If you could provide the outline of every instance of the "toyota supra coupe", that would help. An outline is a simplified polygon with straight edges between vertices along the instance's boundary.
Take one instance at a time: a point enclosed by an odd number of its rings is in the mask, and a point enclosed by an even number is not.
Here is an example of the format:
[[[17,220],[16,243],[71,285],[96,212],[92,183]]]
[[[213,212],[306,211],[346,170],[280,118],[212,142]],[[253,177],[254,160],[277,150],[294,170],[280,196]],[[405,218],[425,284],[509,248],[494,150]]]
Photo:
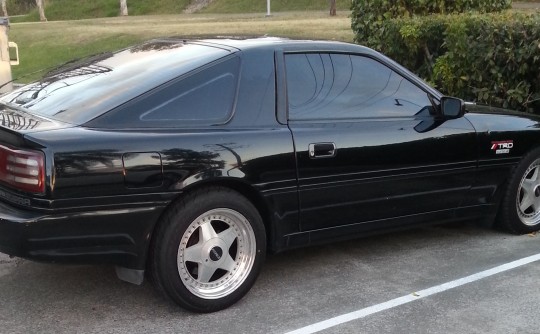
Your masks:
[[[100,54],[56,68],[37,81],[0,96],[0,252],[37,261],[65,263],[98,263],[115,265],[119,279],[138,284],[149,276],[158,290],[186,309],[198,312],[212,312],[228,307],[244,296],[254,283],[268,252],[279,252],[298,247],[353,238],[408,227],[467,220],[492,222],[513,233],[528,233],[540,229],[540,117],[467,103],[457,98],[444,96],[394,61],[370,49],[342,42],[302,41],[265,37],[261,38],[195,39],[169,38],[154,40],[116,52]]]

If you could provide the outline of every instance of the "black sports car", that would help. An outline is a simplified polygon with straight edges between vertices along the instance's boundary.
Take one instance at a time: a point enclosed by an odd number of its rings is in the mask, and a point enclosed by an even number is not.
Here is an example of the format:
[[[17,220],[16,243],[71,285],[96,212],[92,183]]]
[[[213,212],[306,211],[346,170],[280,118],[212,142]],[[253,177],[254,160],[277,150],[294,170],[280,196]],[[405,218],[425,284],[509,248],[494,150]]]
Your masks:
[[[187,309],[203,312],[215,311],[231,305],[247,293],[259,273],[267,251],[278,252],[292,248],[355,237],[410,226],[470,219],[494,221],[514,233],[526,233],[540,229],[540,117],[477,106],[444,96],[392,60],[368,48],[344,43],[259,38],[198,40],[160,39],[114,53],[103,54],[50,71],[43,79],[0,97],[0,252],[41,261],[115,264],[119,278],[140,285],[146,272],[162,292]]]

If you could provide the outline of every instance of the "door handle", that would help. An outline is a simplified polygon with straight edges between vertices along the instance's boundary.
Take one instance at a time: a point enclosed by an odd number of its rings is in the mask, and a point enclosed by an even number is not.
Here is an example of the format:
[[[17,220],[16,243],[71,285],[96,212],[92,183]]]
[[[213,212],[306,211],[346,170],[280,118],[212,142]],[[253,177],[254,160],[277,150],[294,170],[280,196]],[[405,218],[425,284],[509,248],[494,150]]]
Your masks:
[[[335,143],[329,142],[325,143],[313,143],[309,144],[309,154],[310,158],[331,158],[335,156],[336,154],[336,147]]]

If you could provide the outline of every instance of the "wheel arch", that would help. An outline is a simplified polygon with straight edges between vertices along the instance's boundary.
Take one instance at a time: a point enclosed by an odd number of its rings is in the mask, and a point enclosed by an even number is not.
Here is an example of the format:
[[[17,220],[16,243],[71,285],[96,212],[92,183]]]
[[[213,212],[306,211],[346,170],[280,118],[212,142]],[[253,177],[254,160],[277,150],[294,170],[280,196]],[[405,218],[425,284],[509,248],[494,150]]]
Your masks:
[[[237,179],[227,178],[216,179],[198,182],[190,185],[183,189],[181,193],[168,204],[160,215],[153,227],[149,237],[149,241],[146,246],[145,262],[147,268],[149,263],[148,259],[154,242],[155,233],[163,219],[162,218],[175,204],[187,196],[189,196],[194,193],[204,191],[204,189],[213,188],[223,188],[237,192],[251,202],[259,213],[262,219],[266,234],[266,238],[267,244],[270,249],[272,248],[272,242],[273,230],[271,222],[271,212],[269,208],[269,204],[265,201],[262,195],[252,185]]]

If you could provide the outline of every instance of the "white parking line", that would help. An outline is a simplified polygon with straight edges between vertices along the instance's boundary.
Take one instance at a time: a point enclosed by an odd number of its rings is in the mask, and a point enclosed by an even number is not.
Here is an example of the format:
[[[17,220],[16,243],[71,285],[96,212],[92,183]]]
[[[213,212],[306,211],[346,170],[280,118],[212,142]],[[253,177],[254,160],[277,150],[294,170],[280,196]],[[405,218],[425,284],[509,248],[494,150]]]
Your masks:
[[[452,281],[416,292],[375,305],[335,317],[286,333],[287,334],[309,334],[314,333],[355,320],[386,310],[427,297],[439,293],[470,283],[522,266],[535,262],[540,260],[540,254],[537,254],[511,262],[468,276]]]

